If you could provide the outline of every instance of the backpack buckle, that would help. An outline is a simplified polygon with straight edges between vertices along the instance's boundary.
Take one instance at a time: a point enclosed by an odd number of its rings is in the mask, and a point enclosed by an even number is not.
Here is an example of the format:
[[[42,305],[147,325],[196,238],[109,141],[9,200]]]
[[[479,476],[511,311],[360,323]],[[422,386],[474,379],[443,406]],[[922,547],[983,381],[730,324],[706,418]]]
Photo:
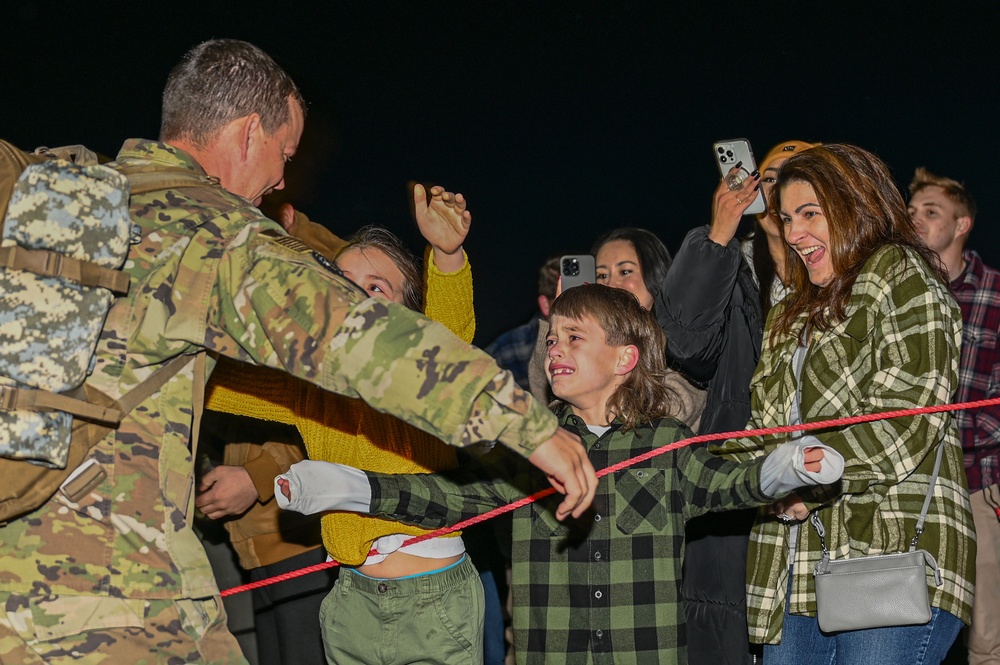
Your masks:
[[[61,272],[63,267],[63,255],[59,252],[46,252],[45,259],[45,264],[41,271],[44,276],[49,277],[56,277],[61,276]]]
[[[0,386],[0,410],[9,411],[13,411],[17,409],[18,393],[18,389],[8,386]]]

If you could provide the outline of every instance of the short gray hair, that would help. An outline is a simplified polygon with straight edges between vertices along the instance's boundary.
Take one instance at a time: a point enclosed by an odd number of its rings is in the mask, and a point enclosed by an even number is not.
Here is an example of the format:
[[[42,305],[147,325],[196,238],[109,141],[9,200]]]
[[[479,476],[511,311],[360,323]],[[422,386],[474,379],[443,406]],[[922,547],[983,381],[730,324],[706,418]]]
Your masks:
[[[233,120],[255,113],[259,114],[263,130],[270,135],[290,120],[288,98],[293,98],[305,112],[304,100],[292,79],[268,54],[248,42],[231,39],[214,39],[202,43],[189,50],[170,73],[163,93],[162,116],[160,138],[165,141],[184,139],[204,148],[214,140],[223,127]]]

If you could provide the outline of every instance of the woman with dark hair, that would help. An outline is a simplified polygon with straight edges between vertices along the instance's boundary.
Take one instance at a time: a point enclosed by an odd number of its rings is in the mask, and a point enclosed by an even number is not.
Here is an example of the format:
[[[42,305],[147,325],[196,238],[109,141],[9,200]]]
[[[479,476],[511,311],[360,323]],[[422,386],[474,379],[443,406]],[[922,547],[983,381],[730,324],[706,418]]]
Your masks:
[[[595,257],[598,283],[626,290],[636,295],[644,309],[651,310],[657,293],[672,261],[669,251],[659,238],[648,230],[630,227],[620,227],[607,232],[594,243],[591,252]]]
[[[975,542],[957,428],[948,414],[929,414],[816,430],[811,435],[728,440],[717,452],[740,460],[758,456],[789,440],[812,438],[842,453],[846,466],[842,481],[783,501],[773,509],[776,519],[759,513],[751,537],[747,597],[751,640],[762,644],[767,665],[864,662],[909,665],[941,662],[962,625],[970,621]],[[785,262],[792,290],[769,317],[762,357],[752,383],[752,427],[766,427],[949,403],[956,383],[962,320],[935,255],[923,246],[887,168],[874,155],[853,146],[829,144],[790,158],[779,171],[772,208],[778,211],[787,245]],[[918,545],[936,559],[944,583],[927,576],[933,618],[925,625],[874,628],[827,634],[819,629],[812,572],[822,555],[821,537],[817,525],[799,523],[812,513],[823,526],[831,558],[840,559],[906,551],[915,535],[921,536]],[[943,458],[922,536],[915,527],[943,445]]]
[[[757,217],[753,238],[741,242],[735,237],[744,212],[756,198],[747,194],[759,186],[768,199],[779,167],[792,155],[817,145],[798,141],[787,141],[774,146],[760,163],[759,180],[756,173],[741,189],[730,190],[723,178],[715,190],[712,223],[689,231],[658,291],[656,316],[667,335],[669,360],[686,375],[708,389],[701,433],[716,433],[743,429],[750,417],[750,381],[760,356],[762,327],[770,307],[788,292],[785,283],[785,253],[778,220],[769,209]],[[746,626],[745,571],[748,541],[754,510],[707,515],[687,523],[688,545],[684,573],[690,664],[695,665],[734,665],[752,662]]]

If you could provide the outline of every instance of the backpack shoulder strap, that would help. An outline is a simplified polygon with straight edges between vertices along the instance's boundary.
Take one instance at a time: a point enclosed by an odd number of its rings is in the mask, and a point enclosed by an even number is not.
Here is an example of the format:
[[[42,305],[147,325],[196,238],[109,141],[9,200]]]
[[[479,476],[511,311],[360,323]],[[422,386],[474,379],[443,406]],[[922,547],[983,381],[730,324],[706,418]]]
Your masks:
[[[170,189],[188,187],[203,187],[212,188],[220,186],[218,178],[202,175],[185,168],[173,167],[151,169],[146,165],[120,164],[115,163],[114,168],[128,178],[132,195],[143,194]]]
[[[58,393],[42,390],[0,386],[0,409],[10,410],[53,411],[62,411],[87,420],[115,426],[140,403],[152,395],[189,363],[193,360],[195,356],[181,355],[171,360],[159,368],[150,376],[116,401],[106,405],[94,399],[94,393],[99,391],[86,385],[73,391]]]
[[[100,464],[81,465],[89,450],[114,429],[122,417],[132,411],[136,406],[155,393],[180,371],[193,361],[195,365],[194,387],[195,399],[195,419],[192,429],[192,459],[195,449],[204,397],[204,388],[206,361],[206,352],[200,352],[194,355],[181,355],[169,361],[158,369],[149,377],[119,399],[115,404],[120,407],[121,417],[112,425],[89,422],[74,426],[73,435],[74,443],[82,444],[78,447],[71,446],[71,458],[67,468],[73,470],[59,486],[59,491],[72,502],[77,502],[106,478],[106,472]],[[98,401],[110,399],[103,393],[85,386],[92,401]]]
[[[128,292],[129,277],[120,271],[101,266],[89,261],[75,259],[59,252],[41,249],[28,249],[18,245],[12,245],[0,248],[0,267],[31,272],[44,277],[61,277],[85,286],[106,288],[119,296]]]

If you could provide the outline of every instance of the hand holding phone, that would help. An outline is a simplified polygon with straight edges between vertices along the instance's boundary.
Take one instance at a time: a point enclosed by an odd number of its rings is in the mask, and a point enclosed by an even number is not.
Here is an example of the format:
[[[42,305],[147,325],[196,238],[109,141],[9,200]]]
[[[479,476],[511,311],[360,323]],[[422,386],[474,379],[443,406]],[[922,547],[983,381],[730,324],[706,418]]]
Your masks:
[[[570,288],[583,285],[596,283],[596,277],[595,258],[590,255],[565,255],[560,258],[561,289],[563,293]]]
[[[713,144],[713,150],[718,168],[722,177],[726,182],[730,190],[739,191],[746,190],[745,198],[754,195],[754,200],[742,214],[754,214],[763,213],[767,207],[763,192],[759,190],[754,193],[751,175],[757,168],[751,146],[745,138],[735,139],[720,141]],[[732,172],[736,165],[740,165],[737,171]]]

